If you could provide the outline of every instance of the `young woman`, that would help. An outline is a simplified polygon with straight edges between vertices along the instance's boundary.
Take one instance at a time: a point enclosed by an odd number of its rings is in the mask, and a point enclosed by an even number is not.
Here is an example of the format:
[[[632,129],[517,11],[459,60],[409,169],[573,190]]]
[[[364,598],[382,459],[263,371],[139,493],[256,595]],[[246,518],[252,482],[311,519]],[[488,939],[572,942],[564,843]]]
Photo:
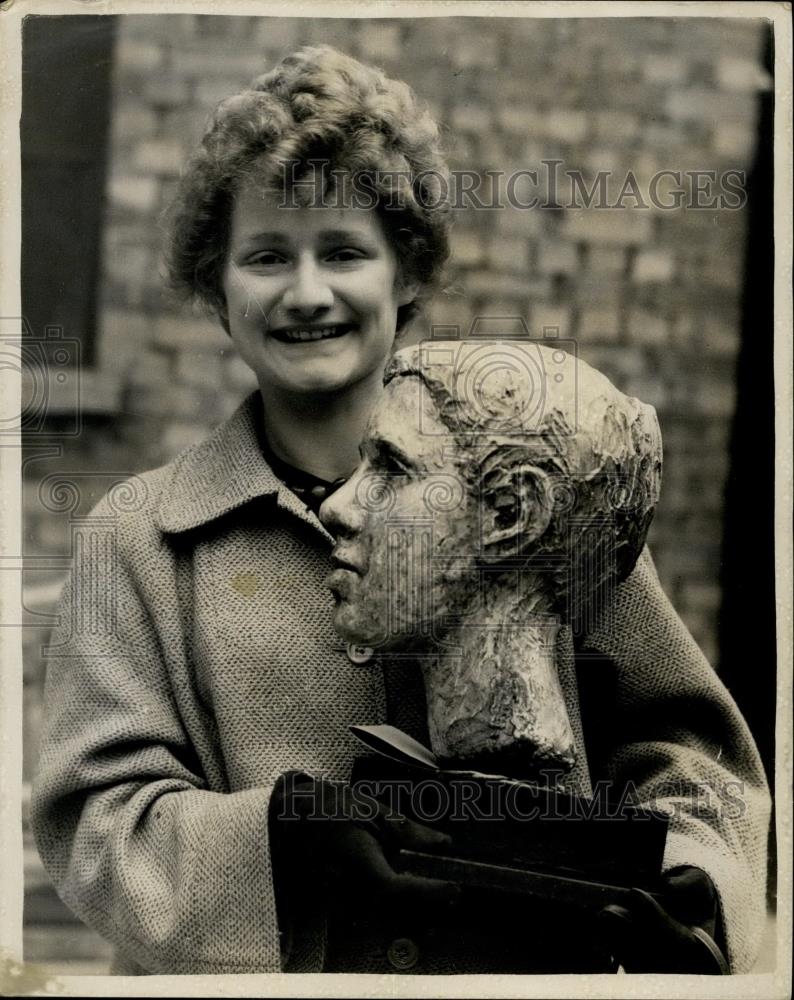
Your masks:
[[[359,441],[381,386],[381,373],[399,335],[436,282],[449,248],[439,130],[406,86],[327,47],[302,48],[244,91],[221,104],[184,176],[172,217],[171,269],[174,280],[212,308],[258,379],[259,390],[205,441],[137,481],[136,501],[120,514],[110,497],[94,511],[98,524],[113,523],[113,544],[78,555],[51,644],[41,756],[31,815],[42,858],[66,904],[117,946],[116,972],[203,973],[279,971],[500,971],[488,923],[461,904],[458,886],[394,874],[382,849],[387,835],[432,843],[432,832],[400,822],[378,828],[329,819],[350,796],[346,783],[357,751],[348,726],[389,721],[422,738],[424,725],[418,671],[396,671],[339,642],[332,628],[333,601],[325,585],[333,539],[315,515],[324,498],[357,466]],[[656,936],[722,921],[731,968],[741,972],[753,961],[762,922],[768,797],[758,756],[742,718],[662,594],[648,557],[619,592],[610,628],[588,637],[581,707],[592,774],[620,783],[674,782],[667,797],[679,810],[664,862],[672,888],[682,887],[678,920],[654,913],[612,914],[613,953],[630,968],[646,927]],[[541,922],[510,911],[520,970],[593,968],[567,939],[549,963]],[[278,821],[291,801],[283,777],[298,770],[334,801],[291,837]],[[360,910],[361,937],[336,938],[316,883],[335,871]],[[705,779],[715,795],[740,782],[741,815],[726,821],[722,805],[692,805],[692,788]],[[421,956],[387,916],[392,909],[423,924],[427,944]],[[660,687],[660,665],[676,686]],[[446,920],[453,932],[432,937]]]

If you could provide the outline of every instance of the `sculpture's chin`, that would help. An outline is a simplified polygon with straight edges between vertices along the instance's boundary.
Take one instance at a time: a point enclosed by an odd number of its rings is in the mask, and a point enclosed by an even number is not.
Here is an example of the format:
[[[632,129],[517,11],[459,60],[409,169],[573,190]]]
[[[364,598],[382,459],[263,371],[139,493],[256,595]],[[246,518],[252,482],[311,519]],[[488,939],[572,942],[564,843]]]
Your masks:
[[[375,647],[383,644],[384,638],[382,630],[375,628],[371,621],[366,620],[354,603],[336,597],[337,602],[333,618],[333,622],[335,630],[342,640],[352,644]]]

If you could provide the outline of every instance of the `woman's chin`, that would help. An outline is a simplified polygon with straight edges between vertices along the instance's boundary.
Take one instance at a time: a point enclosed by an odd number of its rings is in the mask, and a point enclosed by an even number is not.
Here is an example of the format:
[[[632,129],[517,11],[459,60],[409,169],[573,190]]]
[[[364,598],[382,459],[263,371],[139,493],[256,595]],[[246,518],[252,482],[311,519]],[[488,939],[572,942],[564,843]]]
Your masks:
[[[352,367],[343,363],[341,359],[336,360],[326,359],[321,361],[308,362],[296,370],[291,371],[281,384],[296,394],[310,395],[340,392],[357,383],[360,377]]]

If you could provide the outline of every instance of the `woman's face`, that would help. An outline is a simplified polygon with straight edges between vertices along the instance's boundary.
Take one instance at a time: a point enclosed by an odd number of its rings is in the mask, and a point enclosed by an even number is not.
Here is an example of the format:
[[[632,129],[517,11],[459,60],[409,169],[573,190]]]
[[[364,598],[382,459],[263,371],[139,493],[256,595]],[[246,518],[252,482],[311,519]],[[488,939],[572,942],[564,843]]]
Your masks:
[[[278,207],[283,197],[250,179],[241,186],[234,203],[227,260],[223,280],[230,334],[242,358],[253,369],[263,392],[275,390],[304,394],[341,391],[368,379],[378,379],[394,342],[398,307],[414,299],[417,286],[404,287],[399,280],[396,257],[375,211],[361,208]]]

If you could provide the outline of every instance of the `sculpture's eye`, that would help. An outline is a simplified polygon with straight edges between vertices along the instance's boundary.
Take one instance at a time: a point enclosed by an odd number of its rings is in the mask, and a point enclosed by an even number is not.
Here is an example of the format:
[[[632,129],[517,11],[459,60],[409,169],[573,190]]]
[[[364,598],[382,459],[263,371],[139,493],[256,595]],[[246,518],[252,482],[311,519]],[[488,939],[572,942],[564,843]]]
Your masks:
[[[391,476],[401,476],[408,475],[409,471],[396,455],[388,451],[382,458],[382,465],[384,470]]]
[[[377,450],[375,463],[379,470],[391,478],[409,475],[410,469],[405,457],[395,449],[389,446],[385,442],[380,444]]]

